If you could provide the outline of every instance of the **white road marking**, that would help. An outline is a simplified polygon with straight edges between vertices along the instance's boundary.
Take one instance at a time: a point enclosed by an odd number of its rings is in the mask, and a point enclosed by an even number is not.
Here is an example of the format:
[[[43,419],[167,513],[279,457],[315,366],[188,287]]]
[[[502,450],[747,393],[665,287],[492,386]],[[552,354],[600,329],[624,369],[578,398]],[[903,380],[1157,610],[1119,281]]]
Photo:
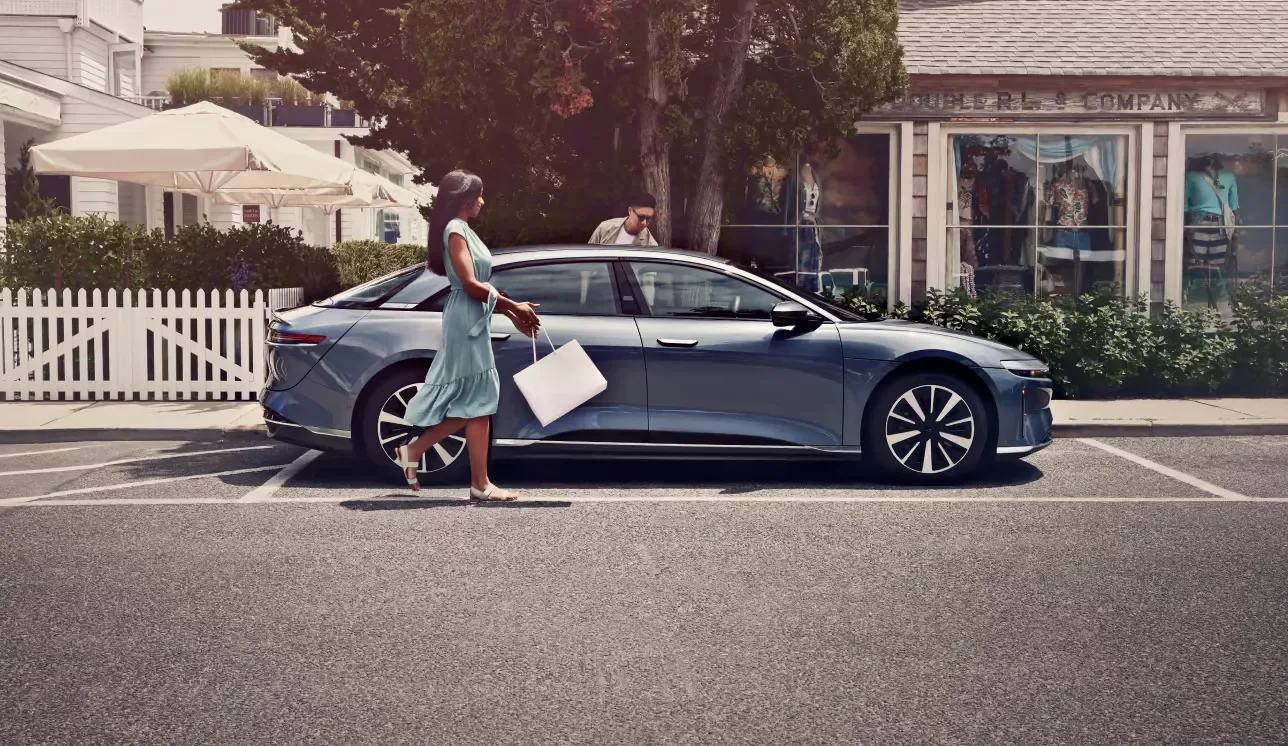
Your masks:
[[[828,497],[793,496],[763,497],[733,495],[729,496],[642,496],[634,497],[548,496],[530,497],[506,505],[521,506],[525,503],[545,503],[556,502],[579,503],[815,503],[853,504],[872,503],[977,503],[981,504],[1024,503],[1204,503],[1212,505],[1228,505],[1231,501],[1202,497],[959,497],[952,496]],[[464,498],[429,497],[425,498],[390,496],[386,493],[379,496],[341,496],[272,498],[257,502],[247,503],[240,499],[216,498],[144,498],[60,499],[27,498],[27,502],[7,504],[0,502],[0,507],[81,506],[101,505],[205,505],[331,504],[350,502],[376,503],[387,502],[415,502],[438,503],[457,500],[462,506],[475,504]],[[1239,502],[1252,503],[1288,503],[1288,497],[1250,499]],[[230,473],[243,473],[268,470],[260,468]],[[50,493],[54,496],[68,493]]]
[[[1218,486],[1129,452],[1125,451],[1091,438],[1082,438],[1078,441],[1120,457],[1161,474],[1227,500],[1264,500],[1267,498],[1252,498]]]
[[[101,463],[47,468],[9,471],[0,472],[0,477],[10,476],[80,471],[85,471],[110,466],[132,463],[183,458],[208,455],[271,449],[277,447],[273,445],[255,446],[157,455],[110,461]]]
[[[269,498],[288,481],[296,475],[322,454],[322,451],[312,450],[303,454],[264,484],[256,488],[241,498],[239,502],[260,502]]]
[[[0,454],[0,458],[9,458],[59,453],[80,450],[86,446],[72,447],[34,451]]]
[[[138,481],[109,485],[60,491],[34,496],[0,499],[0,507],[10,507],[31,504],[44,499],[86,494],[177,482],[263,472],[284,469],[288,464],[277,465],[182,476]]]

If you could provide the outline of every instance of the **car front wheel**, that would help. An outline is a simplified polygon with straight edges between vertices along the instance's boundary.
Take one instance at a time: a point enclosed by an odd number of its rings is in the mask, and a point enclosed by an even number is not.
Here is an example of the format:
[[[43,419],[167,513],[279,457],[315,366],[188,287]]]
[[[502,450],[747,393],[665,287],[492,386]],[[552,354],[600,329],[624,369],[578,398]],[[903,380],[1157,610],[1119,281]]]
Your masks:
[[[396,372],[378,383],[367,398],[362,419],[363,446],[368,458],[382,470],[394,476],[399,476],[394,449],[404,444],[421,431],[405,419],[408,403],[423,384],[424,370],[405,369]],[[428,450],[420,460],[420,480],[425,484],[454,484],[467,482],[469,470],[465,434],[464,428]]]
[[[959,377],[949,374],[929,372],[901,376],[885,385],[876,393],[866,416],[863,455],[893,478],[916,484],[941,484],[957,481],[971,473],[981,461],[989,436],[989,420],[985,402],[973,388]]]

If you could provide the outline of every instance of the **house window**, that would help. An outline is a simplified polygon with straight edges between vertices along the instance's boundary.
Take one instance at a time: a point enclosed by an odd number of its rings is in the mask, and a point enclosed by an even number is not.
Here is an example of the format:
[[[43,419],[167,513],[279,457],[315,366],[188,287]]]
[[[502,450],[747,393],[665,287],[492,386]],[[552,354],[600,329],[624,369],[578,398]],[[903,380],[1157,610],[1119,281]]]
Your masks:
[[[146,186],[124,182],[118,182],[118,217],[121,222],[138,226],[146,226],[147,220],[147,197]]]
[[[1227,314],[1239,287],[1266,294],[1283,292],[1288,285],[1288,134],[1191,134],[1185,139],[1182,298],[1185,307],[1210,308]]]
[[[949,136],[946,238],[948,287],[975,292],[983,288],[1021,294],[1077,296],[1106,283],[1126,287],[1128,224],[1128,139],[1126,135],[1027,134],[966,134]]]
[[[375,223],[374,232],[376,240],[391,244],[398,244],[401,236],[401,216],[396,209],[377,209],[375,213]]]
[[[835,152],[801,153],[793,163],[785,165],[769,161],[749,174],[727,201],[729,208],[720,241],[721,254],[798,284],[801,288],[840,297],[854,292],[885,304],[890,294],[892,197],[894,188],[896,138],[887,133],[859,133],[838,142]]]
[[[181,198],[180,225],[196,225],[200,222],[199,209],[199,197],[189,194],[182,194]]]

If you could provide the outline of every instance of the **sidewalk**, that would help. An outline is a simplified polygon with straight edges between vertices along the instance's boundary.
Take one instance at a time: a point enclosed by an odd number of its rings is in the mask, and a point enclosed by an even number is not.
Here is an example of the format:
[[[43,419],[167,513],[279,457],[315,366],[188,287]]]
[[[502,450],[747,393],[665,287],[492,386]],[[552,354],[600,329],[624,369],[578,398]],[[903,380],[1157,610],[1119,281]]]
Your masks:
[[[203,441],[265,437],[265,428],[258,403],[252,402],[0,402],[0,443],[22,443],[82,440],[170,440]],[[1288,399],[1197,399],[1175,400],[1057,401],[1052,403],[1057,437],[1110,437],[1231,435],[1288,435]]]

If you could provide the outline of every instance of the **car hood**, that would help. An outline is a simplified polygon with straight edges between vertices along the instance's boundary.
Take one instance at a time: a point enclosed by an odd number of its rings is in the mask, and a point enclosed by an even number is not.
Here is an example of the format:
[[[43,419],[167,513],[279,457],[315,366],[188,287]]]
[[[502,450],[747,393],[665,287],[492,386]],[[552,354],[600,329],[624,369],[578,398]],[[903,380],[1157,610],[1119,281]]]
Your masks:
[[[900,320],[885,320],[869,323],[842,326],[842,340],[847,358],[894,360],[910,359],[937,352],[982,367],[999,367],[1002,360],[1031,360],[1041,362],[1032,355],[995,341],[967,333],[926,324]]]

